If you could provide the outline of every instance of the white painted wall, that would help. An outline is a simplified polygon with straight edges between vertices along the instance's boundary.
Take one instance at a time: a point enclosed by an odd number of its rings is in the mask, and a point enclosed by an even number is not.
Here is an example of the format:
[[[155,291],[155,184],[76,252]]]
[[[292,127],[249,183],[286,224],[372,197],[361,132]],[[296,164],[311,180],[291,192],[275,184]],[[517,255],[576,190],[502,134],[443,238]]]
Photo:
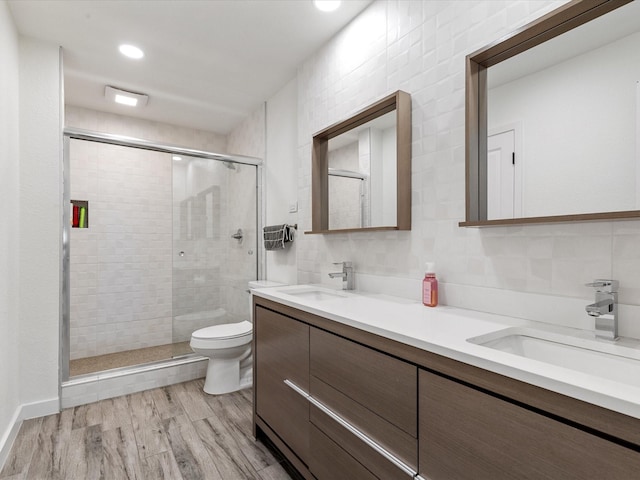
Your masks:
[[[297,85],[295,79],[287,84],[272,98],[267,103],[266,157],[264,170],[265,186],[264,200],[265,204],[265,225],[281,224],[285,223],[294,224],[298,222],[298,213],[289,213],[289,205],[298,201],[297,124]],[[304,235],[299,227],[293,243],[283,251],[266,251],[266,279],[291,284],[297,283],[297,271],[296,254],[299,239]]]
[[[15,414],[20,404],[19,337],[19,263],[18,259],[19,243],[19,132],[18,128],[19,108],[18,100],[19,84],[19,38],[6,4],[3,0],[0,4],[0,104],[0,203],[4,212],[0,216],[0,466],[4,463],[4,457],[9,450],[4,446],[11,441],[10,436]]]
[[[62,141],[61,64],[58,46],[24,37],[20,37],[19,128],[20,150],[19,200],[20,204],[19,246],[19,340],[18,345],[19,353],[20,403],[56,401],[58,396],[61,254]]]

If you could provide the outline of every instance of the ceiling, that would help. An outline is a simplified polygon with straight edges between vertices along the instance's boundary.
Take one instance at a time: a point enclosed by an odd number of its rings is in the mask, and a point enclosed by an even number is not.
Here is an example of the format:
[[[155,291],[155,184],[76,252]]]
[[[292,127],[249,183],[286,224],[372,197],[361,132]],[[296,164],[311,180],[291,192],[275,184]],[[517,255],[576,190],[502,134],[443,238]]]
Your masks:
[[[326,13],[318,11],[309,0],[10,0],[8,4],[19,33],[63,46],[64,56],[65,100],[67,104],[226,134],[295,76],[296,68],[363,10],[373,0],[345,0],[337,11]],[[108,102],[104,95],[105,85],[150,95],[147,106],[136,109]],[[132,43],[145,51],[145,57],[140,60],[127,59],[117,51],[121,43]]]

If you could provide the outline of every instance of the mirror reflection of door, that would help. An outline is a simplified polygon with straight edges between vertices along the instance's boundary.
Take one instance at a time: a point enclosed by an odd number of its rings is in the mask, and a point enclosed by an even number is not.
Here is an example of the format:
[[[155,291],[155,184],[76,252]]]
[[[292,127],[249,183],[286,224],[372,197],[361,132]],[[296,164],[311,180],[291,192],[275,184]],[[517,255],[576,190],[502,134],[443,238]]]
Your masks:
[[[516,167],[517,158],[515,140],[515,130],[511,129],[488,136],[487,177],[487,220],[497,219],[516,218],[522,215],[520,204],[516,199],[521,195],[519,182],[517,182]]]

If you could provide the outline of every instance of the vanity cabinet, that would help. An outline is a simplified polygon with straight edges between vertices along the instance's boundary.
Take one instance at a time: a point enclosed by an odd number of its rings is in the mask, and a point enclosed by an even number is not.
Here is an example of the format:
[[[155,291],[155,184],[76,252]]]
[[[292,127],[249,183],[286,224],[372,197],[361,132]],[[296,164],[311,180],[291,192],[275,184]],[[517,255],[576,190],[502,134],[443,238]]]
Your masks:
[[[542,479],[583,480],[587,479],[628,480],[640,477],[640,453],[561,421],[435,374],[421,370],[419,388],[420,414],[420,473],[431,480],[530,479]]]
[[[254,425],[256,437],[272,441],[304,478],[320,480],[406,480],[413,477],[432,480],[496,480],[589,479],[626,480],[640,478],[640,420],[337,322],[259,297],[254,297]]]
[[[414,365],[307,323],[299,318],[312,319],[308,314],[257,298],[254,303],[255,359],[255,423],[257,436],[263,433],[278,446],[303,476],[320,480],[363,479],[405,480],[417,472],[417,394],[418,368]],[[278,308],[282,314],[266,306]]]

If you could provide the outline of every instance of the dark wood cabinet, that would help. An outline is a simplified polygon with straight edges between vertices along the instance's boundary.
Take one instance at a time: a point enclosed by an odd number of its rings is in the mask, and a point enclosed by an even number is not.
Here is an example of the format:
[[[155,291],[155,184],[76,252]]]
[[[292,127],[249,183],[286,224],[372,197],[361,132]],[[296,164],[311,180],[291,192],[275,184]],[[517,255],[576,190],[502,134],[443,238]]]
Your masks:
[[[256,296],[254,300],[254,425],[257,436],[266,435],[305,479],[314,480],[403,480],[417,474],[428,480],[602,480],[628,480],[640,478],[640,420],[377,335]]]
[[[407,465],[412,471],[417,471],[417,367],[401,360],[320,329],[310,328],[310,395],[376,444]],[[365,467],[386,480],[405,480],[408,475],[391,461],[318,408],[311,407],[311,422]]]
[[[310,332],[310,374],[336,389],[366,408],[413,437],[417,437],[417,367],[406,362],[322,330],[315,328]]]
[[[255,412],[291,449],[306,465],[308,461],[309,451],[309,402],[284,383],[287,379],[305,391],[309,391],[309,326],[303,323],[270,310],[258,307],[255,311],[254,324],[255,348],[254,352],[255,370]]]
[[[431,480],[525,480],[590,480],[629,480],[640,477],[640,453],[583,430],[489,394],[429,372],[421,371],[419,388],[420,414],[420,436],[419,441],[420,475]]]
[[[311,425],[311,439],[314,454],[311,460],[310,467],[315,477],[319,480],[377,480],[381,477],[376,476],[357,461],[335,442],[316,427]]]

